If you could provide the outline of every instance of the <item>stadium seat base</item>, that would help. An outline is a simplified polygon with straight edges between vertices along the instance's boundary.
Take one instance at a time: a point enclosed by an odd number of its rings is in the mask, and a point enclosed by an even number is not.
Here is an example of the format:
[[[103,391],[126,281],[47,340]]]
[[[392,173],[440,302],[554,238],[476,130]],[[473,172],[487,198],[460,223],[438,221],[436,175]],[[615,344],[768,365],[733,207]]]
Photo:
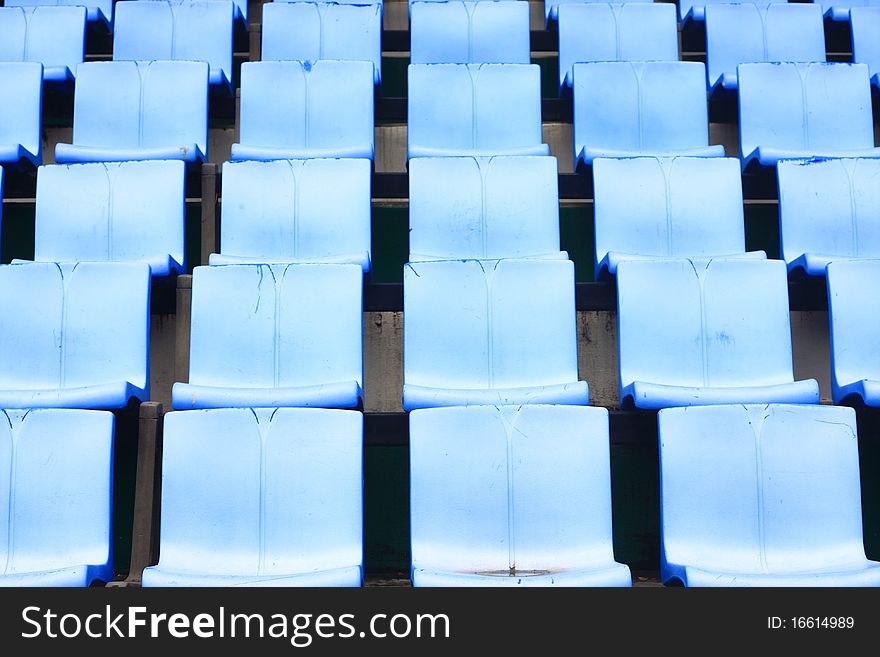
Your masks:
[[[324,149],[316,148],[296,149],[263,147],[237,143],[231,145],[231,161],[251,161],[294,160],[328,158],[352,158],[373,160],[374,155],[373,145],[352,146],[345,148],[338,147]]]
[[[135,160],[181,160],[189,163],[204,162],[205,156],[196,144],[183,145],[176,147],[145,149],[123,149],[81,146],[73,144],[58,143],[56,146],[55,155],[56,162],[61,164],[101,162],[119,162]]]
[[[611,275],[615,275],[620,262],[636,260],[652,260],[661,259],[665,257],[676,258],[682,256],[670,255],[668,256],[656,255],[631,254],[619,252],[608,252],[599,264],[598,272],[600,276],[606,272]],[[755,259],[766,259],[766,253],[763,251],[753,251],[744,253],[737,253],[726,255],[717,255],[707,256],[707,259],[712,258],[732,258]]]
[[[436,388],[407,384],[403,386],[404,409],[408,411],[423,408],[478,405],[502,406],[507,405],[538,404],[589,405],[589,393],[587,381],[579,381],[563,384],[514,388],[482,389],[460,389]]]
[[[54,570],[6,574],[0,575],[0,587],[88,587],[95,581],[106,582],[113,578],[113,569],[105,565],[78,565]]]
[[[669,407],[700,406],[725,404],[780,403],[805,404],[820,404],[820,390],[816,380],[808,380],[772,385],[745,387],[691,387],[668,385],[636,381],[622,388],[620,393],[621,405],[631,399],[636,408],[655,410]]]
[[[360,385],[355,381],[346,381],[307,386],[264,388],[238,388],[197,385],[178,382],[172,386],[172,405],[175,410],[191,410],[213,408],[269,408],[274,407],[353,408],[357,406],[362,396]]]
[[[584,147],[579,153],[575,164],[591,165],[596,158],[608,158],[621,159],[647,157],[665,158],[680,157],[725,157],[724,145],[710,145],[705,147],[665,152],[633,151],[614,150]]]
[[[221,265],[260,264],[280,265],[310,263],[333,264],[355,264],[361,266],[364,272],[369,272],[371,267],[369,252],[359,252],[361,253],[339,254],[330,256],[295,258],[262,258],[254,256],[234,255],[215,253],[210,254],[208,264],[216,266]]]
[[[837,384],[833,386],[833,396],[835,404],[839,404],[848,398],[859,397],[866,406],[875,407],[880,407],[880,381],[876,380],[865,379],[860,381],[838,386]]]
[[[725,573],[686,567],[668,565],[663,572],[663,581],[668,582],[672,579],[679,579],[685,586],[692,587],[866,587],[880,586],[880,563],[865,561],[865,564],[854,564],[852,569],[840,571],[793,573]]]
[[[771,148],[759,147],[743,159],[743,170],[753,162],[758,162],[761,166],[773,167],[783,160],[837,159],[854,158],[869,158],[873,159],[880,158],[880,148],[871,148],[856,150],[830,151],[816,152],[790,151]]]
[[[412,583],[414,587],[548,587],[552,586],[563,587],[629,587],[633,584],[629,568],[622,564],[614,563],[604,567],[598,567],[593,570],[583,570],[561,571],[552,573],[518,574],[492,574],[453,572],[414,568],[412,572]]]
[[[89,386],[53,389],[15,390],[0,390],[0,408],[13,409],[44,408],[93,409],[118,409],[126,407],[130,399],[135,398],[141,400],[146,399],[150,396],[146,390],[124,381],[119,381]]]
[[[235,575],[207,574],[168,571],[156,566],[144,569],[142,587],[360,587],[362,583],[362,570],[360,566],[353,566],[329,570],[294,574]]]

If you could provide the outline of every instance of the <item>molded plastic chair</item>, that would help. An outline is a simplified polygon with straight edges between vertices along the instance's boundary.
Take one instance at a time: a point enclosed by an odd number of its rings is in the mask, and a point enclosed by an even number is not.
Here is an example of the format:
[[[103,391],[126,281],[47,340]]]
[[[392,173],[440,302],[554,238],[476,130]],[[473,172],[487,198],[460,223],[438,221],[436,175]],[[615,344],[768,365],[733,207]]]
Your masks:
[[[279,160],[268,162],[227,162],[223,164],[221,219],[221,253],[210,255],[209,264],[272,264],[308,262],[354,263],[362,267],[365,272],[370,270],[371,231],[371,162],[365,159],[313,159],[309,160]]]
[[[852,42],[854,61],[868,65],[872,83],[875,87],[880,87],[880,3],[875,7],[856,7],[851,12],[851,20]]]
[[[824,276],[826,265],[833,260],[855,258],[880,258],[880,160],[861,159],[814,161],[797,160],[780,162],[777,168],[779,195],[780,239],[782,254],[790,270],[801,268],[810,276]]]
[[[59,163],[168,159],[176,159],[188,162],[204,161],[207,153],[208,89],[209,65],[204,62],[163,61],[145,62],[87,62],[78,68],[74,105],[73,144],[56,144],[55,159]]]
[[[763,251],[746,253],[745,246],[742,182],[738,160],[730,158],[680,158],[663,158],[597,159],[593,166],[595,225],[595,259],[597,280],[616,273],[619,263],[625,260],[682,257],[702,258],[723,256],[766,257]]]
[[[589,397],[587,383],[578,380],[573,262],[566,260],[508,260],[494,261],[465,260],[409,263],[404,267],[404,372],[403,401],[405,410],[428,407],[485,404],[490,405],[542,403],[588,405]]]
[[[451,1],[447,2],[418,2],[411,7],[411,64],[471,63],[530,64],[529,4],[525,2],[491,1]]]
[[[545,10],[545,20],[547,24],[554,20],[558,20],[558,16],[559,8],[565,5],[592,4],[608,4],[607,0],[545,0],[544,4]],[[654,0],[628,0],[627,4],[631,4],[652,3]],[[619,3],[611,3],[614,4],[621,4]]]
[[[374,148],[374,76],[372,63],[364,61],[324,61],[313,62],[247,62],[241,66],[241,106],[240,143],[231,145],[232,160],[306,159],[328,157],[373,158]]]
[[[829,263],[827,270],[827,280],[831,334],[831,364],[833,400],[836,404],[858,399],[868,406],[880,407],[880,299],[876,293],[880,282],[880,260],[842,260]]]
[[[860,64],[800,64],[794,63],[764,64],[741,64],[738,69],[741,155],[744,169],[754,162],[767,166],[775,166],[780,160],[819,157],[865,157],[880,158],[880,148],[874,148],[871,91],[867,66]]]
[[[550,155],[549,147],[542,143],[540,68],[536,65],[508,64],[410,64],[408,71],[408,157],[520,155]]]
[[[615,562],[612,546],[612,525],[608,410],[601,408],[531,405],[518,406],[475,406],[416,410],[410,415],[411,473],[412,585],[417,586],[632,586],[628,566]]]
[[[162,479],[160,562],[143,570],[143,586],[244,586],[253,587],[302,586],[361,586],[363,553],[362,524],[362,415],[358,412],[318,409],[264,408],[172,412],[165,416]]]
[[[678,28],[675,8],[673,4],[658,3],[598,4],[598,3],[565,3],[559,6],[559,78],[560,89],[573,86],[572,68],[575,63],[608,61],[679,61]]]
[[[410,261],[483,258],[488,259],[537,257],[567,258],[567,253],[559,251],[559,210],[557,162],[553,157],[496,156],[492,158],[417,158],[409,163],[409,232]]]
[[[356,407],[361,399],[363,382],[362,345],[362,268],[356,265],[326,264],[315,265],[298,264],[285,266],[245,265],[198,267],[193,271],[189,383],[175,383],[171,391],[174,410],[232,407]]]
[[[0,344],[6,345],[0,352],[0,408],[78,408],[111,409],[124,408],[132,398],[139,400],[149,399],[148,369],[150,274],[148,265],[135,263],[82,263],[76,264],[26,263],[0,266],[0,305],[4,310],[4,321],[0,323]]]
[[[622,262],[617,271],[619,342],[620,403],[648,409],[729,403],[819,403],[819,386],[815,380],[794,381],[793,375],[787,275],[783,261],[738,258],[701,261],[684,259]]]
[[[689,20],[700,22],[706,21],[706,10],[708,6],[723,4],[755,4],[754,0],[686,0],[679,2],[680,19],[683,24]],[[762,0],[759,4],[763,5],[772,4],[784,4],[789,0]]]
[[[90,0],[86,3],[82,0],[4,0],[5,7],[30,7],[53,6],[85,6],[87,13],[87,22],[101,22],[108,26],[112,25],[113,15],[114,0]]]
[[[675,579],[688,586],[880,586],[880,563],[866,560],[863,540],[858,448],[854,410],[824,406],[759,405],[734,405],[699,408],[664,409],[659,414],[661,489],[661,576],[665,583]]]
[[[765,5],[740,4],[708,5],[705,12],[708,76],[708,88],[713,91],[720,87],[729,90],[737,90],[737,66],[741,63],[772,62],[826,62],[825,37],[821,6],[813,4],[776,4]]]
[[[369,61],[373,63],[374,81],[378,85],[381,81],[381,51],[382,5],[378,4],[365,6],[319,2],[273,2],[263,5],[262,32],[262,61],[303,61],[336,60]]]
[[[3,113],[0,122],[0,165],[17,165],[24,161],[38,166],[42,158],[41,145],[42,87],[43,69],[41,64],[30,62],[0,63],[0,104]]]
[[[880,0],[834,0],[828,5],[822,4],[826,17],[834,21],[844,22],[851,20],[851,13],[853,9],[880,6]]]
[[[0,9],[0,61],[15,62],[40,62],[43,66],[43,77],[45,81],[62,82],[74,79],[77,65],[84,61],[85,47],[86,11],[85,7],[21,7],[5,6]]]
[[[5,566],[0,572],[0,587],[86,587],[96,581],[109,581],[113,578],[111,534],[112,516],[114,418],[112,413],[99,411],[28,409],[24,410],[0,410],[0,562]]]
[[[34,259],[38,261],[59,262],[103,261],[147,263],[153,276],[159,277],[186,271],[185,254],[185,164],[179,161],[143,161],[135,162],[40,166],[37,182]]]
[[[720,145],[709,146],[708,110],[705,85],[705,66],[699,62],[598,62],[594,63],[575,63],[574,68],[574,150],[575,164],[591,165],[594,159],[601,157],[673,156],[724,157],[724,147]]]
[[[233,65],[233,34],[235,5],[229,0],[128,0],[117,5],[114,26],[113,61],[153,61],[157,60],[192,61],[204,61],[210,65],[209,84],[231,88]]]

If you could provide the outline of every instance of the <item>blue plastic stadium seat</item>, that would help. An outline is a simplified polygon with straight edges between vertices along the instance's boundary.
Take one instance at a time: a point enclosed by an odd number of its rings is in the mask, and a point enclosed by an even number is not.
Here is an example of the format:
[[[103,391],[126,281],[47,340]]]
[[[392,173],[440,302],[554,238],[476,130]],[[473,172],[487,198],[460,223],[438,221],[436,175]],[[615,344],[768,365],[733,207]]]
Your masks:
[[[0,411],[0,562],[6,564],[0,574],[0,587],[86,587],[96,581],[110,581],[113,575],[111,547],[114,418],[112,413],[102,411],[29,409]]]
[[[257,160],[331,158],[340,157],[373,159],[374,150],[374,65],[366,61],[323,61],[313,62],[285,62],[265,61],[244,63],[241,68],[240,142],[231,145],[232,160]]]
[[[802,269],[810,276],[824,276],[826,265],[833,260],[855,258],[880,258],[880,160],[860,159],[817,161],[781,161],[777,167],[779,195],[780,238],[783,258],[791,270]]]
[[[581,163],[589,165],[598,157],[672,156],[724,157],[723,145],[709,146],[708,110],[705,83],[705,66],[699,62],[599,62],[574,64],[574,154],[576,167]]]
[[[172,401],[175,410],[232,407],[320,407],[351,408],[357,406],[362,396],[363,376],[362,353],[362,268],[351,264],[295,264],[280,266],[256,265],[237,265],[198,267],[193,271],[189,382],[173,384]]]
[[[578,380],[576,327],[573,264],[570,260],[513,259],[496,261],[464,260],[409,263],[404,267],[404,370],[403,401],[405,410],[431,407],[484,404],[491,405],[539,403],[585,405],[589,404],[588,383]]]
[[[471,63],[530,64],[529,6],[528,2],[493,1],[416,2],[411,9],[411,64]]]
[[[87,62],[78,68],[74,105],[73,144],[56,144],[55,159],[59,163],[168,159],[176,159],[188,162],[204,161],[207,153],[208,89],[209,66],[204,62],[163,61],[145,62],[117,62]]]
[[[615,562],[612,546],[612,524],[608,411],[603,408],[538,405],[516,406],[475,406],[416,410],[410,416],[410,458],[412,554],[412,581],[414,586],[632,586],[628,566]]]
[[[19,7],[5,6],[0,9],[0,61],[15,62],[29,61],[42,63],[43,67],[43,80],[55,82],[63,82],[74,78],[77,65],[84,62],[86,21],[86,11],[84,7]]]
[[[559,6],[559,79],[560,89],[573,86],[572,68],[575,63],[610,61],[679,61],[678,28],[674,5],[663,3],[606,4],[588,3],[566,3]]]
[[[597,159],[593,164],[595,231],[595,259],[597,280],[615,274],[618,266],[623,260],[681,257],[703,258],[721,256],[767,257],[763,251],[746,253],[745,246],[742,184],[738,160],[730,158],[678,158]]]
[[[851,13],[851,23],[853,54],[855,62],[865,64],[869,67],[872,83],[875,87],[880,87],[880,4],[876,7],[864,7],[854,8]]]
[[[542,143],[540,68],[536,65],[512,64],[411,64],[408,70],[408,157],[520,155],[550,155],[549,147]]]
[[[625,261],[617,269],[620,403],[646,409],[731,403],[819,403],[819,387],[815,379],[794,382],[786,268],[782,261],[736,258],[701,261],[684,259]]]
[[[363,422],[360,412],[321,409],[243,408],[176,412],[165,415],[162,478],[160,563],[143,571],[142,586],[246,586],[250,587],[309,586],[361,586],[363,563],[362,448]]]
[[[150,273],[148,265],[133,263],[83,263],[77,264],[26,263],[0,266],[0,303],[5,317],[0,324],[0,344],[5,346],[0,352],[0,408],[78,408],[115,409],[125,407],[130,399],[149,400],[148,357]]]
[[[728,90],[737,90],[737,66],[741,63],[774,62],[826,62],[826,54],[824,27],[821,8],[818,4],[755,4],[708,5],[705,14],[707,50],[708,86],[711,91],[721,87]]]
[[[4,0],[5,7],[27,7],[50,6],[85,6],[87,13],[87,18],[88,22],[101,22],[108,26],[112,24],[114,0]]]
[[[8,63],[0,62],[0,107],[2,107],[2,120],[0,120],[0,165],[16,165],[23,161],[37,165],[41,162],[42,68],[42,64],[31,62]]]
[[[851,20],[851,11],[855,8],[880,6],[880,0],[831,0],[831,2],[822,4],[826,17],[834,21],[839,21],[843,22]]]
[[[458,259],[490,259],[535,257],[568,258],[567,254],[560,251],[558,178],[556,158],[550,157],[497,156],[490,158],[416,158],[409,162],[409,232],[410,261]]]
[[[827,279],[831,333],[831,354],[832,392],[835,403],[849,402],[853,398],[859,399],[868,406],[880,407],[880,297],[875,293],[880,285],[880,260],[841,260],[828,264]]]
[[[43,166],[38,170],[35,227],[35,260],[47,262],[73,262],[92,261],[141,262],[149,265],[153,276],[167,276],[172,272],[185,273],[185,164],[179,161],[143,161],[135,162]]]
[[[677,581],[687,586],[880,586],[880,563],[867,560],[863,543],[858,447],[855,412],[850,408],[772,404],[666,409],[659,412],[659,451],[661,475],[661,576],[664,582]]]
[[[756,4],[754,0],[680,0],[679,5],[681,23],[691,20],[701,22],[706,20],[706,8],[711,5],[724,4]],[[768,4],[784,4],[789,0],[761,0],[757,4],[764,6]]]
[[[553,20],[558,20],[558,16],[559,8],[564,5],[591,4],[608,4],[608,0],[545,0],[544,4],[545,10],[545,19],[548,24]],[[654,0],[628,0],[625,4],[631,4],[652,3]],[[612,3],[616,5],[621,3]]]
[[[359,5],[318,2],[272,2],[263,5],[262,30],[262,61],[304,61],[337,60],[366,61],[372,62],[375,84],[381,83],[381,52],[382,4]]]
[[[204,61],[210,65],[209,82],[212,86],[222,86],[230,90],[232,82],[234,6],[231,0],[128,0],[117,5],[114,26],[113,61]]]
[[[780,160],[819,157],[863,157],[880,158],[880,148],[874,148],[871,91],[867,66],[863,64],[798,64],[794,63],[764,64],[741,64],[738,69],[739,87],[739,110],[741,154],[744,169],[755,162],[765,166],[775,166]]]
[[[309,160],[279,160],[268,162],[225,162],[222,175],[221,234],[221,254],[211,254],[209,264],[273,264],[304,262],[354,263],[369,271],[371,243],[371,162],[365,159],[313,159]]]

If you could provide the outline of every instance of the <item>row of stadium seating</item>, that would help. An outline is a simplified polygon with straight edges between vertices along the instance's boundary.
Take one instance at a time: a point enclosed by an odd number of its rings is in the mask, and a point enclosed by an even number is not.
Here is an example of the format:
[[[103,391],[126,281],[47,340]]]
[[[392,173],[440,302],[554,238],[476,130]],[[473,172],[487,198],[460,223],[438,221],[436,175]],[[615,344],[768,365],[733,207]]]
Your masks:
[[[411,507],[413,582],[415,586],[630,586],[630,569],[614,561],[611,538],[611,493],[607,409],[571,406],[526,405],[521,407],[476,406],[419,410],[411,415]],[[669,408],[659,413],[662,518],[662,572],[664,579],[689,585],[878,586],[880,563],[866,560],[862,540],[855,413],[850,408],[778,405]],[[172,412],[166,417],[163,465],[161,562],[143,573],[144,586],[360,586],[362,579],[362,422],[358,411],[280,408]],[[0,481],[15,503],[1,506],[5,536],[0,548],[6,564],[0,585],[80,586],[111,578],[110,524],[113,416],[103,411],[60,410],[6,411],[0,427]]]
[[[206,160],[208,127],[208,66],[203,62],[95,62],[81,65],[75,94],[73,144],[57,144],[54,159],[60,163],[154,159]],[[314,64],[298,62],[249,62],[242,66],[240,143],[232,145],[232,160],[296,159],[322,157],[374,158],[372,64],[323,60]],[[651,155],[724,156],[724,146],[709,144],[708,110],[703,87],[704,66],[697,62],[611,62],[574,65],[574,161],[590,166],[595,158]],[[774,166],[779,160],[818,157],[880,157],[880,147],[875,149],[868,68],[862,64],[743,64],[738,67],[740,102],[740,140],[743,165]],[[479,155],[549,155],[541,133],[540,70],[536,65],[409,65],[408,157]],[[15,165],[22,159],[40,163],[41,65],[32,63],[0,64],[0,87],[10,106],[0,137],[0,164]]]
[[[370,165],[364,158],[228,162],[223,165],[220,252],[210,255],[209,264],[308,262],[356,263],[368,273],[371,263]],[[616,274],[620,260],[653,257],[711,257],[745,255],[764,258],[762,252],[745,252],[742,181],[733,158],[676,158],[597,159],[593,168],[595,215],[595,274],[600,281]],[[556,158],[541,156],[498,156],[486,158],[415,158],[409,167],[409,261],[475,258],[568,257],[561,251]],[[41,166],[37,178],[34,258],[39,261],[136,260],[149,263],[153,277],[185,272],[185,173],[182,161],[150,161]],[[826,264],[837,258],[880,258],[880,187],[880,159],[781,161],[777,170],[782,258],[791,272],[823,277]],[[322,191],[333,185],[332,198]]]
[[[118,61],[195,60],[210,63],[210,85],[231,89],[233,66],[233,5],[230,1],[204,0],[191,2],[147,0],[120,2],[114,21],[113,60]],[[708,88],[737,89],[736,65],[759,62],[823,62],[827,59],[821,6],[813,4],[727,5],[718,4],[705,9]],[[417,2],[411,12],[411,64],[461,63],[530,64],[529,8],[526,2]],[[601,61],[675,61],[679,60],[678,29],[674,5],[659,3],[604,4],[564,3],[558,9],[560,90],[572,86],[573,63]],[[268,3],[262,11],[262,61],[356,60],[373,62],[375,83],[381,82],[382,5],[293,2]],[[86,12],[84,7],[0,7],[0,61],[32,61],[44,64],[44,79],[54,81],[72,79],[84,59]],[[880,7],[856,7],[851,13],[853,62],[868,64],[875,84],[880,86]]]
[[[225,166],[221,253],[193,272],[188,381],[175,384],[163,432],[160,563],[144,570],[144,585],[359,585],[363,578],[363,422],[359,410],[363,395],[363,279],[369,266],[369,178],[373,147],[374,65],[321,59],[312,62],[254,62],[242,65],[240,142]],[[740,166],[717,156],[724,150],[708,145],[705,68],[686,62],[614,62],[573,65],[576,157],[593,167],[597,220],[610,235],[597,246],[596,269],[617,281],[621,404],[659,411],[663,579],[693,585],[772,584],[880,585],[880,565],[864,558],[855,413],[850,408],[820,407],[817,381],[793,379],[786,264],[744,249]],[[612,550],[608,410],[590,407],[587,383],[578,379],[573,263],[559,249],[557,167],[542,142],[538,68],[524,64],[413,65],[409,72],[412,254],[404,270],[404,406],[410,413],[412,576],[414,585],[630,585],[631,575]],[[59,162],[91,162],[38,169],[36,254],[49,261],[0,266],[0,301],[9,314],[0,362],[0,401],[10,428],[0,446],[0,472],[8,472],[4,584],[84,585],[112,578],[111,524],[114,430],[113,410],[148,398],[150,277],[185,272],[182,221],[185,163],[206,159],[208,63],[162,62],[84,63],[77,72],[73,143],[55,149]],[[787,264],[827,278],[838,402],[880,404],[874,358],[879,304],[861,293],[880,282],[880,260],[871,260],[878,160],[787,161],[791,156],[880,156],[874,145],[868,68],[864,65],[744,64],[738,69],[739,99],[773,100],[787,81],[798,97],[771,121],[762,164],[779,165],[780,190],[793,179],[795,212],[822,217],[829,202],[842,208],[840,235],[811,242]],[[338,202],[347,223],[316,226]],[[815,178],[830,181],[828,197],[816,199]],[[723,230],[707,231],[706,218],[718,214]],[[191,78],[184,84],[162,81],[180,70]],[[171,219],[154,232],[156,207]]]

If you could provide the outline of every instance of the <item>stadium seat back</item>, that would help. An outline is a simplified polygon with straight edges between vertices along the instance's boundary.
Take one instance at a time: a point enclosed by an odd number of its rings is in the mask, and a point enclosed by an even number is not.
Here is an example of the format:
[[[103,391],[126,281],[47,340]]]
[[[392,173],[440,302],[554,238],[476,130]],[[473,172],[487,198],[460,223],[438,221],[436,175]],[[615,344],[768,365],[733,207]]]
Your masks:
[[[136,0],[121,4],[116,9],[114,30],[113,61],[149,61],[162,60],[207,62],[210,67],[210,79],[212,84],[230,84],[232,77],[234,4],[229,0]]]
[[[128,382],[144,395],[148,394],[149,270],[144,264],[100,263],[58,264],[54,263],[29,263],[0,266],[0,295],[9,317],[0,326],[0,340],[11,347],[0,352],[0,386],[4,391],[53,390],[97,386],[111,382]],[[29,405],[40,406],[38,399]]]
[[[623,262],[617,273],[619,315],[619,358],[621,390],[631,382],[642,381],[689,387],[727,387],[771,385],[791,381],[793,377],[787,277],[784,262],[768,260],[717,259],[706,262],[678,259]]]
[[[577,381],[577,354],[573,264],[567,260],[535,260],[466,261],[443,261],[406,264],[404,271],[404,310],[406,321],[404,336],[404,384],[436,388],[467,389],[518,388]]]
[[[737,66],[741,63],[774,62],[826,62],[825,38],[821,6],[814,4],[773,4],[763,5],[741,4],[713,4],[706,7],[706,23],[708,82],[710,89],[720,84],[729,89],[737,89]]]
[[[93,578],[108,580],[112,575],[111,532],[112,510],[114,416],[107,411],[26,409],[1,411],[0,426],[0,562],[6,565],[0,572],[0,582],[8,578],[24,586],[46,585],[53,581],[56,586],[88,585]],[[90,570],[81,581],[60,581],[61,574],[46,573],[48,581],[40,581],[40,573],[78,567]]]
[[[809,274],[822,275],[828,261],[835,258],[880,258],[880,184],[880,160],[864,159],[842,159],[819,161],[780,161],[778,168],[780,239],[783,257],[790,267],[795,264],[803,265]],[[812,257],[816,259],[816,267],[811,263]]]
[[[354,381],[362,385],[362,269],[354,265],[245,265],[198,267],[194,269],[189,383],[205,386],[267,388]]]
[[[452,2],[419,2],[411,7],[411,63],[418,64],[471,63],[530,64],[529,5],[525,2]]]
[[[416,410],[411,414],[411,523],[413,568],[499,576],[555,573],[560,571],[612,566],[614,562],[611,538],[611,497],[607,410],[572,406],[523,405],[498,407],[482,406]]]
[[[39,63],[25,62],[0,63],[0,107],[3,107],[3,119],[0,123],[0,164],[15,164],[22,158],[26,158],[38,164],[41,156],[42,67]]]
[[[854,393],[870,406],[880,405],[880,327],[880,298],[873,292],[880,283],[880,260],[842,260],[828,264],[827,279],[831,336],[831,367],[833,395],[835,403],[840,403]],[[858,385],[864,381],[868,385]]]
[[[408,153],[410,158],[431,156],[516,154],[523,155],[546,155],[550,152],[542,142],[540,81],[540,68],[536,65],[502,64],[412,64],[409,68]]]
[[[481,258],[492,259],[543,256],[559,257],[559,206],[556,159],[549,157],[513,157],[498,156],[491,158],[416,158],[409,163],[410,189],[410,261],[467,258]]]
[[[374,134],[373,117],[373,64],[357,61],[275,62],[262,61],[242,64],[241,111],[241,144],[258,152],[264,148],[271,154],[265,157],[239,158],[233,151],[233,159],[268,159],[348,156],[372,158]]]
[[[100,21],[108,25],[112,24],[113,16],[114,0],[90,0],[86,3],[81,0],[4,0],[5,7],[25,7],[58,6],[68,7],[77,6],[85,6],[87,13],[87,20],[90,22]]]
[[[874,146],[870,88],[867,66],[859,64],[784,63],[780,64],[741,64],[738,68],[741,154],[747,158],[760,147],[801,154],[805,156],[870,149]]]
[[[369,271],[370,266],[371,230],[371,164],[367,159],[313,159],[309,160],[279,160],[268,162],[226,162],[223,166],[221,220],[221,258],[211,258],[212,265],[237,261],[272,263],[322,261],[356,262]]]
[[[0,61],[28,61],[41,63],[44,67],[44,78],[48,80],[63,81],[75,75],[77,65],[83,62],[85,50],[86,13],[85,7],[14,7],[8,5],[0,9]]]
[[[165,416],[161,516],[162,529],[159,570],[188,575],[244,576],[271,581],[281,576],[362,565],[362,415],[356,412],[319,409],[220,409],[171,413]],[[143,578],[149,583],[149,568]]]
[[[341,4],[318,2],[274,2],[263,5],[261,61],[298,61],[347,60],[372,62],[375,82],[381,81],[381,39],[382,5]]]
[[[593,166],[595,221],[595,252],[597,276],[607,269],[614,274],[619,260],[625,256],[686,257],[708,257],[745,253],[742,182],[738,160],[728,158],[680,158],[597,159]]]
[[[629,3],[621,5],[590,3],[564,3],[559,6],[559,60],[560,86],[572,86],[572,67],[575,63],[611,61],[678,61],[679,55],[677,20],[674,5],[658,3]]]
[[[661,477],[662,561],[663,579],[681,575],[682,565],[735,578],[737,574],[775,575],[844,570],[866,565],[863,543],[858,451],[854,411],[849,408],[801,405],[734,405],[661,411],[659,420]]]
[[[35,230],[35,260],[55,262],[102,261],[136,261],[150,264],[154,276],[167,276],[172,269],[179,272],[185,270],[185,176],[184,163],[179,161],[141,161],[135,162],[43,166],[38,172]]]

